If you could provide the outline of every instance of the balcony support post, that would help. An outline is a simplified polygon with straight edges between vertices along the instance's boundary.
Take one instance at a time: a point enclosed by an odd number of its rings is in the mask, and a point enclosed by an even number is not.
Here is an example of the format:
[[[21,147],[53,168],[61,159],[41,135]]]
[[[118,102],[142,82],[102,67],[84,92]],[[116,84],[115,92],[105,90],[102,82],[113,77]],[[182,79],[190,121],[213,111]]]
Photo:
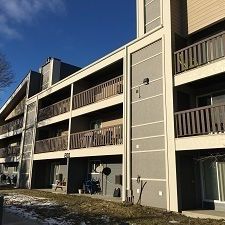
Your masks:
[[[70,115],[69,119],[68,132],[68,143],[67,150],[70,150],[70,136],[71,132],[72,118],[72,113],[73,99],[73,95],[74,85],[72,82],[71,86],[71,90],[70,101]]]

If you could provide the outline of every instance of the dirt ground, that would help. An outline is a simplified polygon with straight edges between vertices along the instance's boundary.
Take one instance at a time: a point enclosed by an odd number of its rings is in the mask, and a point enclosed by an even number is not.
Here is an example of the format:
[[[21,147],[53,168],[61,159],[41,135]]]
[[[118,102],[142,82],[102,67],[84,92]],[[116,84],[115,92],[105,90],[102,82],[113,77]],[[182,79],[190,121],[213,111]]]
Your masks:
[[[225,224],[223,220],[195,219],[186,217],[177,213],[168,212],[158,209],[135,205],[129,205],[92,198],[84,196],[71,195],[57,194],[48,192],[33,190],[11,189],[9,190],[0,190],[0,194],[5,194],[5,205],[9,210],[13,210],[16,212],[21,211],[21,215],[23,214],[29,216],[38,218],[38,220],[46,222],[45,224],[61,224],[70,225],[74,224],[85,225],[91,224],[96,225],[101,224],[124,225],[128,224],[131,225],[164,225],[169,224],[192,225],[218,225]]]

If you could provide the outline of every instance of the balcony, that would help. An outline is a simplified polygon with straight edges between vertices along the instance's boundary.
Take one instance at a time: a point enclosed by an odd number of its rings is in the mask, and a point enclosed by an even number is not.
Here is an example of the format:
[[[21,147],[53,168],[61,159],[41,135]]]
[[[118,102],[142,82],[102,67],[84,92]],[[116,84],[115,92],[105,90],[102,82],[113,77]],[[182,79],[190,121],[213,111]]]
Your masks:
[[[13,131],[17,130],[23,127],[23,117],[20,118],[15,120],[8,123],[4,125],[0,126],[0,135]]]
[[[1,148],[0,151],[0,158],[4,158],[11,157],[19,156],[20,152],[20,146],[10,146],[12,147],[5,148]]]
[[[216,134],[225,133],[225,104],[219,104],[221,105],[206,106],[204,107],[196,108],[189,110],[182,111],[175,113],[175,129],[176,137],[182,137],[211,134]]]
[[[123,76],[119,76],[101,84],[86,90],[77,94],[73,96],[73,109],[81,108],[81,107],[109,98],[123,93]]]
[[[68,99],[65,99],[49,106],[39,110],[38,116],[38,120],[41,121],[45,120],[58,115],[68,112],[70,109],[70,98],[66,98]]]
[[[68,142],[68,137],[67,135],[63,135],[63,136],[56,137],[42,140],[36,141],[35,149],[35,153],[42,153],[58,151],[62,151],[67,150]]]
[[[225,55],[225,31],[222,32],[207,39],[206,39],[182,49],[174,53],[175,65],[175,74],[178,74],[191,69],[199,67],[224,57]]]
[[[91,130],[90,130],[82,132],[71,134],[70,145],[70,149],[75,149],[86,148],[102,146],[113,145],[119,145],[123,143],[123,138],[122,131],[123,133],[123,128],[122,124],[118,125],[97,129]]]

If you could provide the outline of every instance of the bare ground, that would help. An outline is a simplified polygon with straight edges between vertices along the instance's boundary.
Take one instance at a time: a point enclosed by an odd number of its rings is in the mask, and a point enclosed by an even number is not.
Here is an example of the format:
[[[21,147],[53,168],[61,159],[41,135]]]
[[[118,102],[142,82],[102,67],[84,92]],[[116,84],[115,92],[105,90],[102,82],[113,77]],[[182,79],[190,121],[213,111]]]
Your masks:
[[[182,225],[218,225],[225,224],[223,220],[197,219],[186,217],[180,214],[153,208],[136,205],[130,205],[96,199],[84,196],[70,195],[58,194],[47,192],[34,190],[12,189],[7,190],[0,190],[0,194],[5,194],[5,204],[7,208],[20,209],[37,218],[41,221],[45,221],[45,224],[81,224],[86,225],[91,224],[96,225],[101,224],[123,225],[128,224],[139,225],[159,225],[174,224],[174,223]],[[22,198],[21,196],[27,196],[27,198]]]

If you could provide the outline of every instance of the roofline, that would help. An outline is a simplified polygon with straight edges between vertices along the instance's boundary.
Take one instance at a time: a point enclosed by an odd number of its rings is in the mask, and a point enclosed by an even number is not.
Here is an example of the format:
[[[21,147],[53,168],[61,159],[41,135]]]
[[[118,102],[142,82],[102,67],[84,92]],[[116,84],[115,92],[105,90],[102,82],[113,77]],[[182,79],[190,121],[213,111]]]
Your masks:
[[[130,46],[143,39],[162,28],[163,28],[163,25],[160,25],[160,26],[145,34],[141,36],[134,39],[111,52],[100,58],[91,63],[84,67],[74,73],[73,73],[51,86],[51,88],[59,85],[63,83],[67,80],[68,80],[72,77],[79,74],[79,73],[83,72],[88,69],[109,58],[119,52],[122,51]],[[29,101],[31,101],[42,93],[43,93],[49,90],[48,89],[44,89],[46,90],[43,90],[29,98]],[[52,57],[54,59],[60,60],[61,62],[66,63],[59,59]],[[0,111],[1,114],[2,110],[2,108]],[[7,103],[6,101],[5,105]],[[73,64],[68,64],[71,65]]]
[[[10,96],[5,102],[1,108],[0,110],[0,114],[5,110],[8,105],[17,94],[21,89],[25,83],[29,80],[30,74],[32,71],[30,70],[27,74],[22,80],[11,95]]]

